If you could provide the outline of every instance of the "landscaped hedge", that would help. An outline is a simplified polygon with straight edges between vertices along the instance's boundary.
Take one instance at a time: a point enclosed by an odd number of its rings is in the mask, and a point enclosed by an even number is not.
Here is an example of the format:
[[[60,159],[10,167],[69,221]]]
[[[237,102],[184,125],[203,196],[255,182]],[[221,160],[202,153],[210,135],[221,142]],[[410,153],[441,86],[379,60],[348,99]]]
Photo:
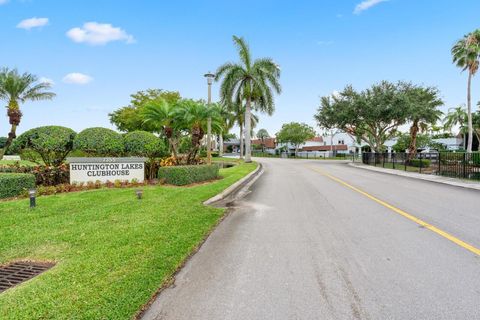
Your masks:
[[[215,164],[211,165],[197,165],[181,166],[161,167],[158,172],[158,178],[164,180],[166,184],[178,185],[180,186],[214,179],[219,177],[219,166]]]
[[[88,128],[79,133],[74,140],[74,149],[82,151],[91,156],[121,156],[124,152],[124,141],[122,135],[110,129],[98,127]]]
[[[21,153],[23,159],[37,162],[41,159],[45,165],[57,167],[61,165],[73,147],[73,143],[76,133],[72,129],[60,126],[44,126],[31,129],[25,132],[15,139],[9,150],[15,153]]]
[[[0,173],[0,199],[3,198],[15,197],[23,193],[24,191],[35,187],[35,176],[31,174],[13,173]]]
[[[431,162],[430,160],[424,159],[413,159],[409,161],[408,165],[415,167],[421,167],[425,168],[430,166]]]

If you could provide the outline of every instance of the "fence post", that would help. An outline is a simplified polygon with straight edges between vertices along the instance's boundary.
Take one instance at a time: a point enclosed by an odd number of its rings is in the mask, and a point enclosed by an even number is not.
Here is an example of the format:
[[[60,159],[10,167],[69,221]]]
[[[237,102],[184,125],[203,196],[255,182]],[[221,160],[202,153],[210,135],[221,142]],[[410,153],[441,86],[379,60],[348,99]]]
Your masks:
[[[422,173],[422,168],[423,164],[422,157],[422,153],[420,153],[420,158],[419,156],[420,160],[420,166],[419,173]]]
[[[439,152],[438,155],[438,170],[437,175],[441,175],[441,152]]]
[[[463,178],[466,178],[467,176],[466,172],[467,160],[467,154],[465,151],[464,155],[463,168]]]
[[[385,168],[385,153],[383,153],[382,156],[382,167]]]
[[[404,153],[404,170],[407,171],[407,153]]]

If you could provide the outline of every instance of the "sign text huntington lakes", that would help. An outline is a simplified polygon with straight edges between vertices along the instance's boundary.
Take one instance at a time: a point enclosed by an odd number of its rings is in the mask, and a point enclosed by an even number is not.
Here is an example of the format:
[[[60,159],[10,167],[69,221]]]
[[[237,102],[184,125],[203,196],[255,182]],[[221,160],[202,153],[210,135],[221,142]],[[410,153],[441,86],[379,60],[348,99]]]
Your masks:
[[[134,179],[139,182],[143,182],[145,173],[145,158],[67,158],[70,166],[70,183],[92,182],[99,181],[103,183],[110,181],[112,182],[116,180],[126,181],[131,181]]]

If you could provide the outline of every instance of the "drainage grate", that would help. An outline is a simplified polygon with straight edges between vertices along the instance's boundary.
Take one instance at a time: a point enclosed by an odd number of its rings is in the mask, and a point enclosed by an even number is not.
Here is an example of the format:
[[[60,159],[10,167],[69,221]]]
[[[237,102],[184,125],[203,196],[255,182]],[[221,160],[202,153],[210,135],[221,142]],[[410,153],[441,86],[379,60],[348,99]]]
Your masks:
[[[8,289],[32,278],[40,274],[49,269],[54,265],[53,263],[19,262],[16,262],[0,267],[0,293]]]

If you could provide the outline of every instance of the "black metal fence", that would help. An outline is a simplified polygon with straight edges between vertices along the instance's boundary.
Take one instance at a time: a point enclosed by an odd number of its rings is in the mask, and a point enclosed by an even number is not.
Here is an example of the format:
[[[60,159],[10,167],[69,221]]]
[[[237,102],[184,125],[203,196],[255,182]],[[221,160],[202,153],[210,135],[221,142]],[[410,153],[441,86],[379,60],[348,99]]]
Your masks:
[[[285,152],[285,151],[274,153],[267,152],[263,152],[260,150],[252,150],[252,156],[257,157],[264,157],[283,158],[306,159],[327,159],[352,160],[353,154],[336,153],[333,157],[329,157],[326,153],[313,152],[299,151],[298,153],[292,152]]]
[[[413,157],[407,153],[362,153],[362,162],[365,164],[379,167],[429,174],[433,174],[451,177],[466,179],[480,180],[480,153],[448,152],[432,152],[428,153],[418,153]]]

